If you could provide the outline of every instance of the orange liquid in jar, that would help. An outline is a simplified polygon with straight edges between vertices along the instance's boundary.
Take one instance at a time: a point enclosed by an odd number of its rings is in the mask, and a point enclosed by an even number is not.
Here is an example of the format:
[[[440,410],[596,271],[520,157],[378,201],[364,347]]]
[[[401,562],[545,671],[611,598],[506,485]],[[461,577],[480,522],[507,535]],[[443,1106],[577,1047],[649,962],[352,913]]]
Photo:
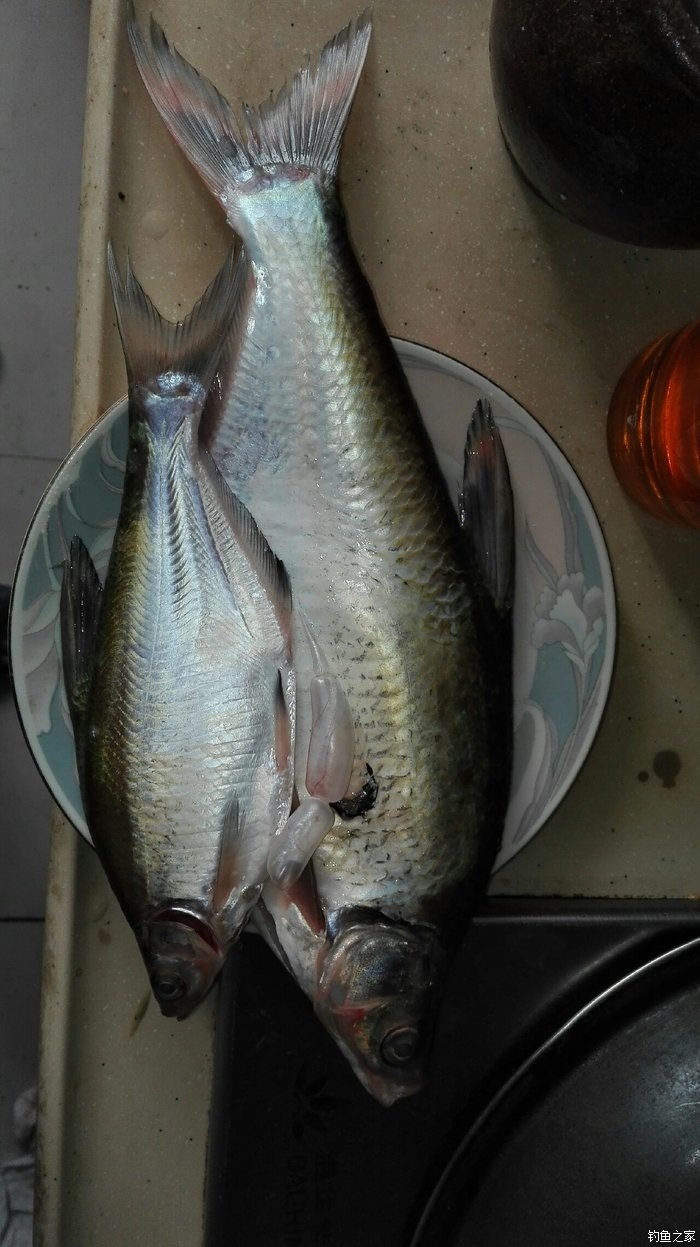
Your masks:
[[[615,388],[608,411],[608,448],[612,463],[621,484],[634,501],[658,518],[700,529],[700,321],[695,321],[676,332],[668,333],[647,346],[628,366]]]

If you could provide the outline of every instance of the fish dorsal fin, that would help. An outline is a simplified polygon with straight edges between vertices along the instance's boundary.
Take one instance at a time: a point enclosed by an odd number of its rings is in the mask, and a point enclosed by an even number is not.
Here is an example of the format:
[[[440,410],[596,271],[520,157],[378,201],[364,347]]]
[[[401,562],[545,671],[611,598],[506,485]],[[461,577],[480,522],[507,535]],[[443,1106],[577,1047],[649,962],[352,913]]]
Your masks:
[[[234,279],[233,252],[229,253],[217,275],[183,321],[171,322],[163,318],[137,279],[127,257],[125,278],[122,282],[112,246],[109,242],[107,260],[118,326],[124,352],[129,385],[148,385],[166,373],[181,372],[199,379],[206,393],[212,383],[240,295],[240,283]]]
[[[228,199],[238,180],[253,169],[282,164],[318,169],[333,176],[337,170],[343,136],[371,37],[371,15],[369,9],[335,36],[324,47],[314,68],[308,62],[280,92],[257,108],[245,107],[240,125],[227,99],[170,44],[159,24],[151,17],[150,41],[143,34],[130,3],[128,21],[129,38],[141,77],[167,128],[223,206],[228,209]]]
[[[71,540],[69,558],[64,564],[60,605],[61,647],[64,683],[77,745],[82,741],[82,728],[93,671],[95,647],[102,594],[102,586],[87,547],[78,536]]]
[[[509,611],[512,605],[514,586],[514,549],[513,502],[509,471],[503,444],[487,400],[478,399],[467,432],[464,454],[463,479],[458,498],[459,522],[469,538],[490,595],[499,610]]]
[[[218,361],[216,375],[207,395],[202,414],[199,431],[200,445],[210,449],[214,442],[230,395],[231,384],[235,385],[235,375],[241,348],[245,338],[246,321],[251,299],[255,292],[255,277],[246,251],[243,245],[238,252],[233,273],[232,314],[230,325]]]

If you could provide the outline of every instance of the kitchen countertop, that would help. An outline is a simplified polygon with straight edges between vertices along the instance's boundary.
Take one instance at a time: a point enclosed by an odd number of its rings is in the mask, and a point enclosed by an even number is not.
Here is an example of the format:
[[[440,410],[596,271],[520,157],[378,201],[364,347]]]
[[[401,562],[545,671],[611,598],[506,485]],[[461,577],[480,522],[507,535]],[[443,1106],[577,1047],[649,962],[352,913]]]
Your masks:
[[[429,9],[410,0],[374,0],[375,33],[345,144],[341,181],[352,234],[390,333],[423,343],[471,365],[512,394],[550,433],[578,472],[598,515],[610,553],[618,600],[618,650],[609,703],[588,760],[560,807],[539,834],[492,878],[493,896],[689,897],[700,891],[698,720],[700,577],[697,534],[665,526],[641,514],[621,492],[606,456],[605,416],[612,387],[629,360],[646,342],[700,314],[700,253],[642,250],[593,235],[546,208],[518,179],[501,142],[490,88],[487,1],[434,0]],[[184,1026],[164,1021],[150,1004],[141,1018],[147,986],[135,945],[92,852],[58,815],[54,821],[47,914],[42,1055],[39,1242],[46,1246],[199,1244],[215,1001],[211,1000]],[[137,273],[158,305],[173,318],[191,306],[221,262],[228,243],[222,213],[170,140],[139,82],[126,42],[123,5],[115,0],[93,0],[79,269],[73,432],[76,438],[126,389],[122,358],[107,289],[104,255],[108,235],[121,255],[127,243]],[[341,0],[239,0],[234,8],[217,0],[162,0],[155,11],[171,40],[232,99],[262,99],[354,14]],[[654,769],[659,752],[676,753],[680,767],[670,781]]]

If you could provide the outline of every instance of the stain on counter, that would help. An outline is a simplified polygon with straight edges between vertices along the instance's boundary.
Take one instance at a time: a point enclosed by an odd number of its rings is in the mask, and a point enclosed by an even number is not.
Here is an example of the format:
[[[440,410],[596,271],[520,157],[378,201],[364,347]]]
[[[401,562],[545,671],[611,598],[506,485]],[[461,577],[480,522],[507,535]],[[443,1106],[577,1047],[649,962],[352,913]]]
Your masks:
[[[655,774],[662,782],[663,788],[672,788],[676,786],[676,781],[681,769],[682,763],[679,754],[673,750],[661,750],[655,754],[652,765]]]

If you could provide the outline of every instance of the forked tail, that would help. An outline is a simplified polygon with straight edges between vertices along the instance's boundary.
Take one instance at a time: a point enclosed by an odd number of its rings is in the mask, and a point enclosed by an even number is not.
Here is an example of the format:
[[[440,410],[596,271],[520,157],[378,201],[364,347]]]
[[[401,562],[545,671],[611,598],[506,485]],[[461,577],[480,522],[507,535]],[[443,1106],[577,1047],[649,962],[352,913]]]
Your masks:
[[[267,171],[276,166],[312,169],[333,177],[337,172],[343,136],[372,33],[369,9],[325,45],[314,68],[308,62],[277,95],[256,108],[244,106],[239,122],[225,97],[169,44],[160,26],[151,18],[150,41],[143,34],[131,3],[127,30],[141,77],[167,128],[231,217],[231,201],[239,184],[249,180],[252,170]]]
[[[239,302],[243,273],[240,266],[234,266],[232,252],[210,285],[182,322],[172,323],[161,315],[138,281],[128,260],[122,282],[111,242],[108,246],[108,267],[118,325],[123,346],[129,385],[146,384],[167,373],[181,372],[197,378],[206,392],[211,385]]]

